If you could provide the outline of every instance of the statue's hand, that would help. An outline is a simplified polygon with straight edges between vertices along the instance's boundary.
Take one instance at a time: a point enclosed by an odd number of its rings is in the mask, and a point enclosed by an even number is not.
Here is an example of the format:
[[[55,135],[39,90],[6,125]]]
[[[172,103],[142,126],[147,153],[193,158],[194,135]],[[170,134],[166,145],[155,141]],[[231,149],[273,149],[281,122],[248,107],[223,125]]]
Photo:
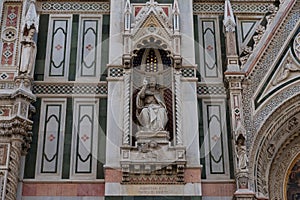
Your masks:
[[[145,78],[144,77],[143,84],[145,87],[148,83],[147,79]]]

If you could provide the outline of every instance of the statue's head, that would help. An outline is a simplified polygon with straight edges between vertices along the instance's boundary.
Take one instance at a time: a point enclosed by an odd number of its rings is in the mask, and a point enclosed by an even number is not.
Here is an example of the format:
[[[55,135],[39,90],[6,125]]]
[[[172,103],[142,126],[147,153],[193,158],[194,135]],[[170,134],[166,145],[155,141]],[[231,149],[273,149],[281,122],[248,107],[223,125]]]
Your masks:
[[[149,87],[156,87],[157,84],[156,79],[156,78],[152,76],[153,77],[150,77],[149,83]]]
[[[236,141],[236,145],[240,145],[244,146],[245,144],[245,137],[241,134],[240,134],[237,139]]]
[[[28,36],[30,37],[34,37],[32,36],[34,35],[36,30],[35,30],[34,26],[33,28],[30,28],[28,32]]]
[[[24,36],[27,36],[29,38],[33,38],[36,31],[36,29],[34,25],[31,25],[30,28],[25,27],[24,30]]]

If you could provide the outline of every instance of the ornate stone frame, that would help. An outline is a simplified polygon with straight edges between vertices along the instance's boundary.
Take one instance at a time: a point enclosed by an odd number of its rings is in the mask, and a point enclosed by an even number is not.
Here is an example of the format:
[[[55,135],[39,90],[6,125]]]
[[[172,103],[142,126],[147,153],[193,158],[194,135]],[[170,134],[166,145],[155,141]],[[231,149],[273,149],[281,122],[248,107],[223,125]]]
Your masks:
[[[297,157],[299,157],[300,149],[300,132],[298,132],[289,138],[289,139],[281,148],[277,154],[277,155],[274,160],[270,169],[269,182],[269,198],[270,200],[281,199],[287,199],[286,194],[286,186],[289,170],[291,166],[294,162]]]
[[[274,200],[273,196],[283,199],[283,191],[282,191],[284,176],[277,178],[276,177],[279,173],[287,170],[289,165],[294,159],[286,155],[293,148],[288,145],[292,142],[294,145],[294,138],[300,140],[295,133],[299,132],[300,125],[298,122],[288,130],[289,125],[297,115],[299,119],[300,107],[300,95],[297,95],[284,103],[270,115],[254,139],[254,142],[249,154],[249,175],[251,188],[256,191],[258,196],[269,197]],[[282,169],[279,171],[275,169],[280,168]],[[300,152],[300,146],[297,152]],[[281,132],[284,128],[285,132]],[[284,159],[284,162],[279,162]]]

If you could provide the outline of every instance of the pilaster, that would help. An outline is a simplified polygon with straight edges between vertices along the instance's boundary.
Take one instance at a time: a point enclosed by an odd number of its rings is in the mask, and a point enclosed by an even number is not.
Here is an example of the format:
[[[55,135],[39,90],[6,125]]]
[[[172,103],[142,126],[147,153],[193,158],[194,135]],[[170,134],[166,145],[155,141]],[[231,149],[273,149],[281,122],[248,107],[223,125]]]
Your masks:
[[[232,134],[233,136],[232,144],[234,148],[234,153],[233,151],[234,158],[235,176],[236,178],[237,190],[234,195],[234,198],[237,199],[249,200],[255,198],[255,193],[249,189],[248,159],[247,151],[246,146],[247,135],[244,126],[242,98],[242,86],[245,75],[241,70],[238,59],[235,27],[236,25],[231,5],[230,0],[225,1],[224,21],[223,21],[225,30],[226,42],[227,71],[225,73],[225,77],[229,84],[231,119]]]

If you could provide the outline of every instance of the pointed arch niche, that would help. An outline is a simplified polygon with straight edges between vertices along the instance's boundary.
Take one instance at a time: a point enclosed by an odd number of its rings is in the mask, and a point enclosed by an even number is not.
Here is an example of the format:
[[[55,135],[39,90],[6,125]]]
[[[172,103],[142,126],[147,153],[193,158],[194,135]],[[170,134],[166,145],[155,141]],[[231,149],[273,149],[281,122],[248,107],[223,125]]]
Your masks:
[[[131,80],[132,87],[132,91],[131,106],[132,104],[131,114],[132,118],[131,143],[133,146],[135,143],[135,135],[138,131],[138,122],[136,114],[136,103],[137,95],[143,86],[143,82],[145,78],[149,83],[151,80],[155,80],[157,88],[163,96],[163,100],[166,106],[168,118],[168,121],[165,129],[169,134],[169,141],[173,143],[175,129],[174,116],[174,103],[173,84],[174,80],[173,76],[172,65],[173,62],[170,56],[170,52],[161,48],[155,45],[155,39],[151,37],[149,41],[152,45],[147,45],[140,49],[134,51],[134,55],[135,55],[132,59],[132,82]]]

